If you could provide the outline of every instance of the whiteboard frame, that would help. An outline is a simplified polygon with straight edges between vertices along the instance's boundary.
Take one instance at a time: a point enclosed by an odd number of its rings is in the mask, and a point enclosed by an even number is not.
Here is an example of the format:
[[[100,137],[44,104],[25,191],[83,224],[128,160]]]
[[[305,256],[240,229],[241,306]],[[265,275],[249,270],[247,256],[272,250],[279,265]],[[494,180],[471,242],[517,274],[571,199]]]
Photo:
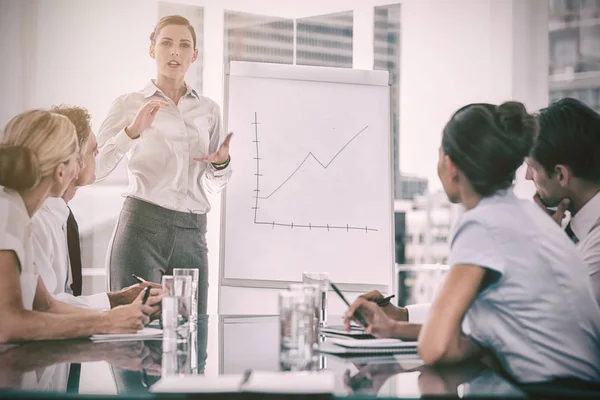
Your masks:
[[[224,95],[222,116],[223,120],[223,132],[228,132],[229,94],[229,81],[231,76],[292,80],[376,86],[387,86],[389,95],[389,146],[389,170],[393,169],[393,114],[391,108],[392,103],[391,78],[387,71],[373,70],[362,70],[345,68],[321,67],[237,61],[231,61],[224,67]],[[225,254],[226,206],[227,186],[221,193],[220,215],[219,262],[219,286],[276,289],[287,289],[289,285],[298,281],[224,278]],[[392,246],[392,261],[389,267],[389,284],[381,285],[364,284],[336,283],[342,291],[363,292],[374,290],[378,290],[384,293],[394,290],[395,282],[395,235],[394,212],[394,171],[391,172],[391,196],[389,204],[389,209],[391,213],[390,221]],[[314,68],[321,69],[319,77],[314,75]],[[293,67],[288,70],[280,69],[283,65]]]

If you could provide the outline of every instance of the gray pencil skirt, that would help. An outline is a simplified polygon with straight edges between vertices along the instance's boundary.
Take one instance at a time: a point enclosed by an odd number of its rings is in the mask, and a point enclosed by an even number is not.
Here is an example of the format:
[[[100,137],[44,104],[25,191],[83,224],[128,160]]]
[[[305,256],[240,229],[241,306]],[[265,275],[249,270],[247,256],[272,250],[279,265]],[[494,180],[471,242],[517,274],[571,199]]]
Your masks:
[[[197,268],[199,272],[198,288],[199,292],[198,307],[198,315],[206,314],[208,287],[208,263],[206,239],[206,215],[175,211],[127,196],[121,211],[108,257],[110,290],[115,291],[136,283],[131,274],[135,274],[147,280],[160,283],[163,275],[171,275],[174,268]]]

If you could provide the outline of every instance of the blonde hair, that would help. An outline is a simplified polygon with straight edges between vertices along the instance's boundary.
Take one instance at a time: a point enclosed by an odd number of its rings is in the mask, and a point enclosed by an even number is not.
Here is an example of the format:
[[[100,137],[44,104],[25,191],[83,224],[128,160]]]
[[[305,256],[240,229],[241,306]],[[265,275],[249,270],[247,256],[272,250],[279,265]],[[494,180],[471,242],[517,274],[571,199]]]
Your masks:
[[[196,34],[194,28],[190,23],[188,19],[180,15],[170,15],[164,17],[159,20],[150,36],[151,43],[154,44],[160,32],[165,26],[172,25],[176,25],[187,26],[192,36],[193,40],[193,48],[196,49]]]
[[[79,152],[79,147],[75,127],[67,117],[45,110],[38,109],[24,112],[16,116],[9,121],[4,130],[4,134],[0,143],[0,185],[19,191],[29,190],[35,188],[43,178],[52,175],[58,165],[68,161]]]

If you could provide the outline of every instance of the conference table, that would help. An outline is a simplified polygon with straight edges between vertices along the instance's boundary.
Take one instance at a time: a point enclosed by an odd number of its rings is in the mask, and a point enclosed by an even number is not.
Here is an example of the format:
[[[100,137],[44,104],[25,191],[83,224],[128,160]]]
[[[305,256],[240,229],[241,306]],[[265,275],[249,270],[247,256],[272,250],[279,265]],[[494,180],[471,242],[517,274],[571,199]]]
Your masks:
[[[95,398],[124,397],[147,398],[184,398],[183,394],[153,393],[150,389],[166,374],[201,375],[206,378],[217,378],[224,375],[241,374],[250,369],[256,371],[280,371],[279,354],[279,320],[277,316],[219,315],[201,315],[198,320],[197,329],[183,350],[174,355],[163,355],[162,340],[94,342],[87,339],[25,343],[14,346],[0,346],[0,397],[7,398],[22,397],[66,398],[82,396]],[[416,355],[407,355],[348,358],[335,355],[319,354],[316,369],[330,371],[334,375],[335,388],[332,395],[317,396],[321,398],[393,398],[412,399],[434,396],[444,396],[457,398],[482,397],[521,398],[526,397],[524,393],[492,369],[475,362],[446,367],[425,367]],[[207,398],[240,398],[247,394],[231,393],[218,395],[204,394]],[[279,395],[275,398],[300,398],[296,396]]]

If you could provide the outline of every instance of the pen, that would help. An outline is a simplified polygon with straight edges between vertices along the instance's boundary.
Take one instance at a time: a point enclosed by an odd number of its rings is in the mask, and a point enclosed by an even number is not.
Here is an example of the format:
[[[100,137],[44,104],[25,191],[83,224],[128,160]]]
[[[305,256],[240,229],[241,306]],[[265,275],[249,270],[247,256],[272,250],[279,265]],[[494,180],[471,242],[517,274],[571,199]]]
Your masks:
[[[342,300],[346,303],[349,308],[350,304],[337,287],[334,283],[330,281],[330,285]],[[353,315],[365,328],[369,325],[368,324],[362,315],[357,311],[355,311]]]
[[[132,274],[132,277],[139,283],[144,283],[147,281],[142,278],[134,274]]]
[[[381,307],[385,306],[390,303],[390,300],[396,295],[391,295],[381,299],[375,300],[376,303]]]
[[[242,377],[242,379],[238,387],[238,391],[241,391],[243,387],[248,381],[249,380],[252,373],[252,369],[246,369]]]
[[[148,286],[144,289],[145,291],[143,299],[142,304],[145,305],[147,301],[150,294],[150,290],[151,288],[152,287]]]

